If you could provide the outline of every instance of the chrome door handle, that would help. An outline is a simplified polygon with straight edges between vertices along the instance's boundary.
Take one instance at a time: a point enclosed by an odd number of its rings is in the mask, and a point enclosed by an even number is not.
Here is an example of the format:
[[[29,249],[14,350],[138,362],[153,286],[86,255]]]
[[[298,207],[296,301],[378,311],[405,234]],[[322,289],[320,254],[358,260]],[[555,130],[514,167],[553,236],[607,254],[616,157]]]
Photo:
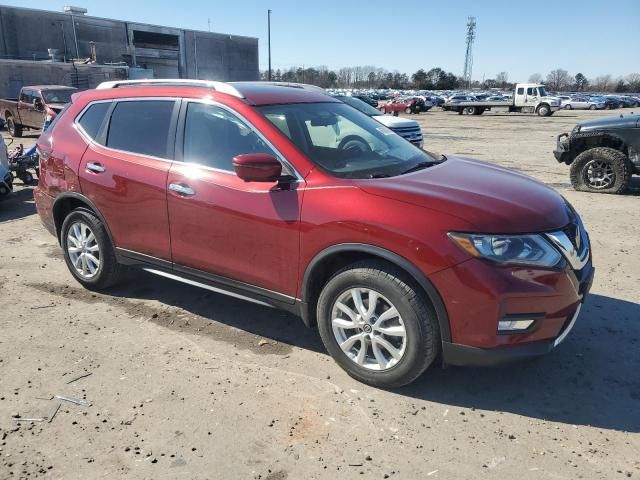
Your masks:
[[[169,190],[170,190],[183,196],[192,196],[196,193],[195,192],[192,188],[179,184],[175,184],[173,183],[169,185]]]
[[[97,163],[89,162],[91,163],[87,163],[86,168],[88,170],[97,173],[101,173],[105,172],[105,167],[98,163]]]

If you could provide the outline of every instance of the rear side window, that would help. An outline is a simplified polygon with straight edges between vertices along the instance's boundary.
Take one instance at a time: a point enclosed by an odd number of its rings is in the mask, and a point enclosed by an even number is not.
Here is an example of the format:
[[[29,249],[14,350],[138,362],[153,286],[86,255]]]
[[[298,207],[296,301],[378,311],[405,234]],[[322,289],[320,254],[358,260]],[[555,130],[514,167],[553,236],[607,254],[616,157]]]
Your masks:
[[[163,158],[168,158],[168,145],[171,121],[175,102],[163,100],[152,100],[148,101],[133,101],[119,102],[114,109],[111,117],[107,139],[107,147],[139,154]]]
[[[104,102],[102,103],[97,103],[90,105],[83,114],[78,122],[87,135],[92,139],[96,140],[105,117],[111,105],[111,102]]]
[[[524,93],[524,89],[525,88],[521,87],[517,89],[517,94],[519,95],[523,95]]]

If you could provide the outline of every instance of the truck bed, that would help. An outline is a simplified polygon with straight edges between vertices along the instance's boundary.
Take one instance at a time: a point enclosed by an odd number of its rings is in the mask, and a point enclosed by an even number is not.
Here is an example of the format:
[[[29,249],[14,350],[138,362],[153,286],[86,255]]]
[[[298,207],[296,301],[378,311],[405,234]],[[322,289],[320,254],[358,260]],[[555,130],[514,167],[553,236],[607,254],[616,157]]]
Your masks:
[[[504,101],[481,101],[459,102],[453,103],[445,102],[442,106],[451,108],[460,107],[466,107],[470,106],[477,107],[510,107],[514,105],[514,100],[506,100]]]

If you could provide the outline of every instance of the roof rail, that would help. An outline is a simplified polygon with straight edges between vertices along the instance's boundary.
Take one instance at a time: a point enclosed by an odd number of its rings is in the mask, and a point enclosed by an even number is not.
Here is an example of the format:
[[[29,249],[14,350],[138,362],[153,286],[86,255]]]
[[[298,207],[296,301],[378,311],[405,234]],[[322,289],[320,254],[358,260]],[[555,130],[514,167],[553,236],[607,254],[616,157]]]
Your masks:
[[[286,87],[297,88],[302,89],[322,92],[327,93],[325,89],[314,85],[301,83],[289,82],[260,81],[258,82],[232,82],[236,84],[249,83],[257,83],[261,85],[266,85]]]
[[[240,98],[245,98],[245,96],[232,85],[224,82],[203,80],[187,79],[142,79],[138,80],[120,80],[104,82],[100,83],[96,88],[97,90],[110,89],[131,86],[192,86],[210,88],[216,91]]]

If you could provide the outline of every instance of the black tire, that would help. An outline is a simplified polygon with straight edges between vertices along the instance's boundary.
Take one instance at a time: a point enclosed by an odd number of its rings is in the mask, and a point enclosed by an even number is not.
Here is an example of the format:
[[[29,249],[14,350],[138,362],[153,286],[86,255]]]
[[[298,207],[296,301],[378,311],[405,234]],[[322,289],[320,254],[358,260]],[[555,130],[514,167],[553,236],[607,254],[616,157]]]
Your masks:
[[[120,278],[123,268],[117,261],[115,251],[105,226],[95,214],[89,210],[83,208],[79,208],[72,211],[64,220],[61,231],[61,245],[63,249],[65,261],[70,271],[77,281],[86,288],[92,290],[102,290],[110,287],[116,284]],[[97,245],[99,246],[99,256],[100,264],[95,275],[89,279],[82,277],[73,265],[68,250],[68,237],[70,229],[78,220],[89,226],[95,237]]]
[[[632,169],[629,159],[621,152],[612,148],[602,147],[588,149],[577,156],[571,165],[570,172],[571,183],[576,190],[581,191],[600,193],[621,194],[625,192],[628,187],[632,174]],[[596,173],[603,170],[603,168],[610,172],[613,176],[612,180],[604,183],[590,177],[590,173],[597,167]]]
[[[595,110],[597,108],[596,105],[590,105],[589,110]]]
[[[398,115],[399,117],[399,113],[396,109],[396,111],[393,111],[393,116],[397,117]]]
[[[22,126],[15,123],[14,118],[10,115],[5,118],[7,119],[6,120],[7,128],[12,137],[18,138],[22,137],[23,131]]]
[[[35,182],[34,181],[34,177],[30,172],[26,171],[19,175],[20,180],[26,185],[30,185]]]
[[[542,104],[538,107],[537,112],[539,116],[541,116],[545,117],[550,116],[552,112],[551,111],[550,107],[546,104]]]
[[[399,387],[410,383],[419,377],[431,364],[438,354],[440,345],[440,334],[435,312],[422,291],[406,273],[383,261],[368,260],[352,264],[337,272],[324,286],[317,303],[317,316],[320,334],[326,348],[337,363],[352,377],[364,383],[378,387],[389,388]],[[344,353],[335,337],[332,326],[332,308],[337,299],[351,288],[371,288],[381,294],[393,304],[402,318],[406,333],[406,344],[403,356],[396,364],[382,371],[372,370],[359,365]]]
[[[410,107],[406,107],[404,111],[407,114],[409,114],[413,113],[412,108]]]
[[[571,104],[567,104],[565,107],[565,109],[570,110],[574,109],[573,108]]]
[[[477,114],[476,113],[477,109],[476,107],[468,106],[469,107],[464,107],[463,112],[464,110],[464,114],[471,115]]]
[[[386,114],[387,112],[386,113],[386,108],[384,107],[382,107],[379,109],[382,114]]]

